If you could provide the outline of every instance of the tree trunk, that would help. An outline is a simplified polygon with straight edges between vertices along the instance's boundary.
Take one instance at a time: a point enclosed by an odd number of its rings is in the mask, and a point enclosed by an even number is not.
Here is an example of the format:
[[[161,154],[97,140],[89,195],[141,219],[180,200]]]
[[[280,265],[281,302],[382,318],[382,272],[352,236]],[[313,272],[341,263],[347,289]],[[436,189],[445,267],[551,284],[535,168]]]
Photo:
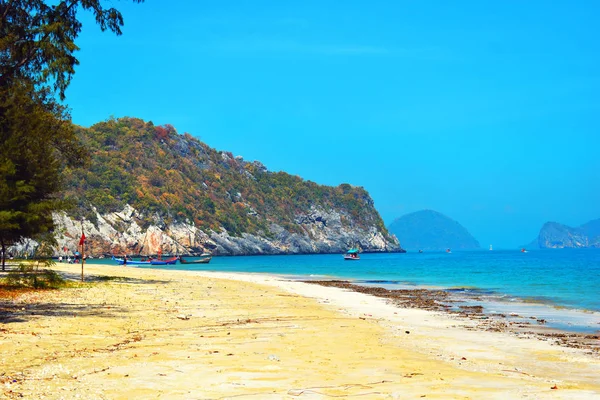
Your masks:
[[[1,252],[2,252],[1,256],[2,260],[1,259],[2,267],[2,271],[5,271],[5,265],[6,249],[5,245],[4,240],[0,240],[1,248]]]

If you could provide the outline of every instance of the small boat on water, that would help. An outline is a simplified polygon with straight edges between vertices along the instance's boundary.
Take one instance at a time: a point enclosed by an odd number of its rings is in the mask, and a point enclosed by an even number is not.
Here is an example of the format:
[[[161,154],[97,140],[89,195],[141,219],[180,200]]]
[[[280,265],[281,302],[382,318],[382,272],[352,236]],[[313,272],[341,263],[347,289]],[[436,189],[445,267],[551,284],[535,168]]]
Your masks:
[[[172,257],[170,258],[165,260],[157,259],[153,259],[148,262],[152,265],[172,265],[176,264],[179,257]]]
[[[451,254],[451,250],[452,249],[448,248],[446,249],[446,253]]]
[[[209,256],[196,260],[187,260],[182,257],[179,258],[179,261],[183,264],[207,264],[211,261],[212,257],[213,256]]]
[[[522,248],[521,251],[523,253],[527,253],[527,250],[524,248]]]
[[[358,260],[360,259],[359,255],[359,251],[357,248],[353,248],[349,250],[344,255],[344,260]]]
[[[125,260],[122,258],[115,258],[113,255],[112,259],[118,263],[118,265],[149,265],[152,263],[149,261],[138,261],[127,259],[125,263]]]

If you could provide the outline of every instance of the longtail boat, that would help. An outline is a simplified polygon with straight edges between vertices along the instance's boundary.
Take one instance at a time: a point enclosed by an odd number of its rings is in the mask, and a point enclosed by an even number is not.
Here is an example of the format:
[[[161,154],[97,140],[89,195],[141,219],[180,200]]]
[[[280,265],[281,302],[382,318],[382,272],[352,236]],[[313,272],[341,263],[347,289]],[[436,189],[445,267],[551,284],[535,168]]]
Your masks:
[[[196,260],[186,260],[182,257],[179,258],[180,262],[183,264],[207,264],[211,261],[212,257],[210,256],[206,257],[204,257],[200,259]]]
[[[118,263],[118,265],[151,265],[151,262],[149,261],[138,261],[127,259],[126,263],[125,260],[121,258],[115,258],[113,255],[112,259]]]
[[[165,260],[155,259],[150,260],[149,263],[152,265],[172,265],[176,264],[179,257],[172,257],[170,258]]]

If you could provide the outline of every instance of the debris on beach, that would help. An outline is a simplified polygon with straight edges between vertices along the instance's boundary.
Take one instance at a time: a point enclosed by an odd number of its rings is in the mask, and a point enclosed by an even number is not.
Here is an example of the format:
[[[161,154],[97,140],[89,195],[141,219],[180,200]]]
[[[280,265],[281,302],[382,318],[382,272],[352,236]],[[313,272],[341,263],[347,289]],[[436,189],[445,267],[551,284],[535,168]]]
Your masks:
[[[520,338],[526,338],[535,336],[543,340],[553,340],[555,344],[567,347],[588,350],[593,354],[600,354],[600,342],[594,339],[599,336],[580,333],[548,332],[547,327],[548,320],[534,316],[524,316],[513,312],[508,314],[498,313],[486,313],[484,307],[480,305],[460,305],[452,304],[457,302],[447,291],[441,290],[419,289],[396,289],[392,290],[380,287],[363,286],[342,280],[313,280],[302,282],[329,287],[334,287],[382,298],[388,299],[390,303],[402,308],[416,308],[425,310],[446,312],[475,321],[476,325],[463,327],[468,330],[479,330],[495,332],[505,332],[509,331],[515,334]],[[535,331],[529,330],[533,327],[532,322],[538,327]],[[368,314],[363,314],[360,319],[365,321]],[[518,322],[507,319],[519,318]]]

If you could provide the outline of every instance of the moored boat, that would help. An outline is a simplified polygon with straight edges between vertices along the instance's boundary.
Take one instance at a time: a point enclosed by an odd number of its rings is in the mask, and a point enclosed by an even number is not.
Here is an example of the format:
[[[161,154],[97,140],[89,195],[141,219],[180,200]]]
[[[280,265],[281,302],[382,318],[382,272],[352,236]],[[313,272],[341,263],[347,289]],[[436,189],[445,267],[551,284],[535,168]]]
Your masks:
[[[172,265],[176,264],[179,257],[172,257],[170,258],[165,260],[155,259],[150,260],[149,263],[152,265]]]
[[[358,260],[360,259],[359,255],[359,251],[357,248],[353,248],[349,250],[344,255],[344,260]]]
[[[112,259],[118,263],[118,265],[149,265],[152,263],[149,261],[138,261],[127,259],[125,263],[125,260],[122,258],[115,258],[113,255]]]
[[[197,260],[187,260],[182,257],[179,258],[179,261],[183,264],[206,264],[210,262],[212,258],[212,256],[208,256]]]

